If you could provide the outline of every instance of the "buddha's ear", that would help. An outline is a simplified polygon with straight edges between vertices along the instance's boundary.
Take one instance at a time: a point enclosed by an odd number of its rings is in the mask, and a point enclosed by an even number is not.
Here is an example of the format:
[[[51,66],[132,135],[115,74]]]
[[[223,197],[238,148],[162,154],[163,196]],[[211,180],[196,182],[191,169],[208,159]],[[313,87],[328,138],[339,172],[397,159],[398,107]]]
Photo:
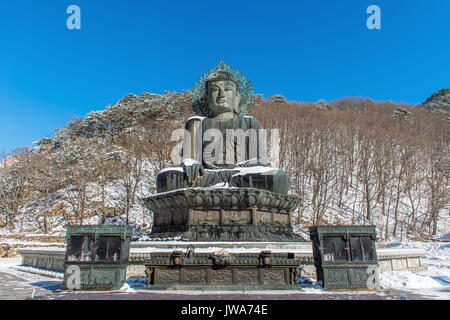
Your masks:
[[[239,89],[237,87],[236,94],[236,99],[234,100],[235,106],[234,104],[234,109],[236,113],[239,113],[239,107],[241,98],[241,94]]]

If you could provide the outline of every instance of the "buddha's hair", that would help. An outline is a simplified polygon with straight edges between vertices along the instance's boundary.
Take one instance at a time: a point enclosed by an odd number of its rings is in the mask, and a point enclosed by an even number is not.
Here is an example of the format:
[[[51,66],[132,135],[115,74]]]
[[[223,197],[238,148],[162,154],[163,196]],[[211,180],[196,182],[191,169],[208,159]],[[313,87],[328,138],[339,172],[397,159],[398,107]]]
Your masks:
[[[220,69],[219,69],[207,77],[206,81],[205,82],[205,88],[208,89],[209,83],[213,82],[214,81],[230,81],[234,82],[238,91],[240,92],[239,83],[239,81],[234,75],[227,71]]]

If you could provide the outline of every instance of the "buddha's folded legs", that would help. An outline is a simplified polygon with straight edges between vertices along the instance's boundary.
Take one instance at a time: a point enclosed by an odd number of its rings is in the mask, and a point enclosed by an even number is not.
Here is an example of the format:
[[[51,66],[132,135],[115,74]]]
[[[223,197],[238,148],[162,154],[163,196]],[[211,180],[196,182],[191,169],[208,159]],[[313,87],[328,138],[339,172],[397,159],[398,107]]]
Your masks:
[[[242,173],[236,174],[232,176],[232,184],[229,186],[244,187],[250,187],[254,188],[267,190],[275,193],[286,194],[288,193],[290,187],[290,183],[288,177],[282,170],[274,169],[268,172],[258,173]]]
[[[156,181],[157,193],[165,192],[169,191],[183,188],[188,187],[184,175],[183,168],[179,167],[169,169],[165,169],[157,174]]]
[[[230,182],[232,175],[239,172],[234,170],[205,170],[204,174],[196,179],[191,183],[188,182],[182,168],[180,167],[171,169],[162,171],[158,174],[156,179],[157,191],[158,193],[163,192],[184,188],[191,187],[205,187],[214,186],[219,184],[223,184],[223,186],[230,186],[230,184],[225,185]]]
[[[287,194],[290,185],[288,177],[282,170],[266,168],[263,172],[259,172],[250,168],[245,168],[245,172],[238,169],[222,170],[210,170],[206,169],[203,175],[190,184],[186,181],[184,173],[181,167],[171,169],[162,171],[157,176],[156,180],[157,192],[165,192],[178,189],[190,187],[208,187],[212,186],[221,187],[248,187],[267,190],[273,192],[283,194]]]

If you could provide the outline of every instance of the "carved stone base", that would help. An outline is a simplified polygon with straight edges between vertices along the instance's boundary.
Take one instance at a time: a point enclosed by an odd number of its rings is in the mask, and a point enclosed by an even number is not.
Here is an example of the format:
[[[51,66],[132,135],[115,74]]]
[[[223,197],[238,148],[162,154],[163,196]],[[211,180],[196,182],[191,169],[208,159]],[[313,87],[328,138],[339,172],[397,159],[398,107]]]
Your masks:
[[[188,188],[155,195],[142,200],[149,209],[154,212],[154,219],[152,233],[148,236],[151,238],[201,241],[304,241],[301,237],[293,233],[290,218],[290,212],[295,209],[299,200],[294,196],[273,193],[268,191],[251,188]]]
[[[205,188],[199,187],[197,188],[186,188],[162,193],[158,193],[142,200],[149,210],[153,212],[176,211],[186,209],[194,209],[211,210],[215,209],[234,210],[241,210],[255,208],[262,211],[288,213],[293,211],[298,207],[299,198],[292,195],[274,193],[266,190],[251,188],[215,188],[209,187]]]

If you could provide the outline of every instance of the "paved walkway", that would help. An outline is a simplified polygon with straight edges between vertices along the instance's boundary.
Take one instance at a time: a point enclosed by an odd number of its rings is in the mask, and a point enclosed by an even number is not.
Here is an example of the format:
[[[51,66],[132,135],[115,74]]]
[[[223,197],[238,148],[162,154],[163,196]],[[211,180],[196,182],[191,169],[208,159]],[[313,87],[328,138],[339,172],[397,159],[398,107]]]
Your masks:
[[[199,293],[190,291],[173,293],[165,291],[111,292],[57,292],[63,282],[60,280],[37,276],[35,281],[30,281],[30,275],[24,274],[22,278],[16,271],[12,274],[5,270],[0,270],[0,300],[23,300],[27,299],[44,300],[190,300],[212,300],[216,301],[227,300],[334,300],[393,300],[406,299],[401,293],[397,294],[351,293],[325,293],[321,294],[309,293],[302,293],[297,291],[287,292],[273,292],[263,293],[255,292],[241,293],[243,292],[229,293],[217,292]]]
[[[34,298],[40,300],[182,300],[186,301],[201,300],[221,301],[226,300],[250,300],[254,301],[261,300],[399,300],[401,296],[393,295],[361,294],[313,294],[303,293],[281,294],[223,294],[185,294],[181,293],[173,294],[165,292],[158,293],[152,292],[138,292],[134,293],[57,293],[41,296]]]
[[[54,290],[58,289],[60,287],[61,281],[41,281],[31,282],[21,277],[2,271],[0,273],[0,300],[19,300],[30,299],[43,296],[45,295],[52,294]]]

